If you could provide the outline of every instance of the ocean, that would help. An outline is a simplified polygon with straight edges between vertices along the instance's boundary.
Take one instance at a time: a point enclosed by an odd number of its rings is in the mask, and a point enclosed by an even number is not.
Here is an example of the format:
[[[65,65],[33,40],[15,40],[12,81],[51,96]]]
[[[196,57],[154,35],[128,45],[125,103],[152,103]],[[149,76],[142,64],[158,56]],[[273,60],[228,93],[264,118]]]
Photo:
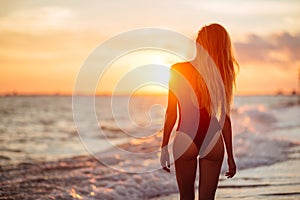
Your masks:
[[[77,133],[72,111],[72,97],[68,96],[6,96],[0,97],[0,154],[1,176],[2,185],[17,178],[16,172],[11,174],[5,172],[23,168],[19,166],[53,165],[64,162],[68,165],[73,166],[89,157],[92,152],[94,158],[100,158],[101,172],[113,178],[106,178],[103,185],[93,189],[93,192],[83,192],[74,186],[65,194],[73,197],[77,195],[87,198],[91,196],[107,199],[111,196],[118,198],[128,195],[134,199],[145,199],[169,195],[177,192],[173,169],[173,176],[170,180],[166,175],[154,175],[159,167],[159,159],[158,155],[166,105],[167,96],[135,96],[130,98],[126,96],[114,97],[113,113],[108,105],[111,99],[106,96],[95,96],[95,109],[98,122],[97,126],[103,132],[99,135],[99,130],[93,130],[83,136]],[[296,163],[300,156],[299,150],[300,138],[300,96],[278,96],[236,96],[232,112],[233,140],[234,149],[238,170],[245,171],[286,162]],[[141,193],[142,188],[138,188],[138,184],[148,184],[155,179],[163,178],[164,189],[157,187],[147,188]],[[144,154],[133,158],[110,148],[111,144],[135,153],[144,152]],[[136,173],[133,179],[137,182],[132,182],[132,178],[127,178],[121,174],[127,172]],[[137,184],[130,191],[124,192],[126,184]],[[94,147],[91,151],[84,142],[89,140]],[[118,188],[112,186],[116,181],[122,185]],[[226,171],[225,159],[222,168],[222,173]],[[50,194],[63,196],[64,193],[57,192]],[[138,180],[146,176],[150,179]],[[148,175],[139,175],[139,173],[145,173]],[[2,192],[2,194],[10,195],[8,193]],[[107,172],[104,168],[110,168]]]

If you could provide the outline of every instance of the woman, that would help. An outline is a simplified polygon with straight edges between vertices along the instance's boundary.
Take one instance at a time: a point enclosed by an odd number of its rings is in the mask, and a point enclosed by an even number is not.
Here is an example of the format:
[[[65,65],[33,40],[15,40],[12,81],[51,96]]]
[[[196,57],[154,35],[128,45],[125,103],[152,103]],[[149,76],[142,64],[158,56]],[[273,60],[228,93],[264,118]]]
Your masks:
[[[169,172],[170,162],[168,149],[169,139],[177,118],[177,107],[179,112],[178,124],[173,144],[173,153],[175,164],[176,177],[180,194],[180,199],[194,199],[194,185],[197,167],[197,159],[199,156],[199,199],[214,199],[224,155],[224,142],[226,147],[227,157],[227,161],[229,169],[226,173],[227,178],[232,178],[236,172],[236,167],[233,155],[232,144],[232,134],[230,114],[230,107],[232,100],[236,73],[234,64],[238,66],[233,57],[230,38],[226,30],[220,24],[212,24],[202,28],[199,32],[196,42],[197,48],[196,58],[192,62],[178,63],[171,67],[171,78],[169,84],[168,106],[166,111],[166,115],[162,145],[161,158],[161,164],[164,170]]]

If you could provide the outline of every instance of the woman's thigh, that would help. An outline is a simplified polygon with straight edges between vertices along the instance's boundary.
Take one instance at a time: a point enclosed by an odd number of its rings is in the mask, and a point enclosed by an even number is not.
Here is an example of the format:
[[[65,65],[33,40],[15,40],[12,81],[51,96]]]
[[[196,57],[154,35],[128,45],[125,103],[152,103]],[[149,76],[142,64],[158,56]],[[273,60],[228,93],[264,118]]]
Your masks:
[[[177,133],[174,140],[173,147],[173,153],[175,162],[175,166],[176,176],[177,181],[181,199],[193,199],[194,197],[194,189],[195,191],[194,185],[197,169],[197,163],[198,149],[189,136],[184,133]]]
[[[220,172],[223,161],[224,155],[224,147],[222,137],[220,137],[218,141],[214,147],[208,155],[201,159],[199,159],[199,168],[200,172],[199,185],[199,199],[214,199],[215,192],[217,188]]]
[[[199,154],[199,151],[196,145],[193,141],[189,135],[183,132],[177,132],[173,143],[173,151],[174,161],[178,160],[179,159],[184,160],[188,160],[197,158]]]

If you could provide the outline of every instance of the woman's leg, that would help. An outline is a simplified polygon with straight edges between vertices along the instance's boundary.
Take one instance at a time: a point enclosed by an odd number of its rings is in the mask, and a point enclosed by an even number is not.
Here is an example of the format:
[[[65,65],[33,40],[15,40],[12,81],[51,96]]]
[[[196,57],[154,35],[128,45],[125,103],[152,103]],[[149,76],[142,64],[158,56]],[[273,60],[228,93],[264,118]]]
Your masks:
[[[194,200],[195,195],[195,191],[194,184],[196,175],[197,167],[197,160],[198,152],[199,152],[196,146],[193,142],[190,137],[183,133],[178,133],[175,138],[174,140],[173,147],[173,153],[175,162],[175,166],[176,176],[177,181],[180,194],[180,199],[183,200]]]
[[[214,198],[218,183],[221,167],[223,162],[224,154],[224,147],[222,137],[221,135],[220,137],[216,144],[208,155],[201,159],[199,159],[199,169],[200,173],[199,178],[199,200],[213,200]]]

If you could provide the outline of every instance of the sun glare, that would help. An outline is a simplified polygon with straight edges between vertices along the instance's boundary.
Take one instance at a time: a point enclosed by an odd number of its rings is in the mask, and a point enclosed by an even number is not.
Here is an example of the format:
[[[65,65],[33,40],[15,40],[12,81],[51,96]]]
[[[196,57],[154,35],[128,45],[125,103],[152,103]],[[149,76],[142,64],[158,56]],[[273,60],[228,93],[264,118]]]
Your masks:
[[[119,58],[113,63],[108,67],[102,77],[100,77],[98,86],[97,90],[97,94],[108,94],[112,93],[117,94],[130,94],[134,93],[145,94],[157,94],[166,93],[168,85],[170,74],[169,70],[170,70],[171,65],[177,62],[182,62],[183,60],[177,56],[168,52],[163,51],[159,50],[139,50],[141,51],[132,52],[123,56]]]

